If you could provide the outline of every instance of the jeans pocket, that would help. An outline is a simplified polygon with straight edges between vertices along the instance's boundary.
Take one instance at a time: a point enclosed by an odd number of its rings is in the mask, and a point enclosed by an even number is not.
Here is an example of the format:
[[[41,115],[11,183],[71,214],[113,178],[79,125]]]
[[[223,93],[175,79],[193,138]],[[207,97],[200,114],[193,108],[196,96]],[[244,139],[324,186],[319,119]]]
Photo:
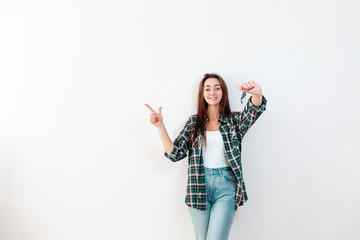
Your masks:
[[[225,170],[227,171],[223,171],[223,179],[227,182],[232,183],[236,182],[237,178],[236,180],[236,177],[232,171],[233,170]]]

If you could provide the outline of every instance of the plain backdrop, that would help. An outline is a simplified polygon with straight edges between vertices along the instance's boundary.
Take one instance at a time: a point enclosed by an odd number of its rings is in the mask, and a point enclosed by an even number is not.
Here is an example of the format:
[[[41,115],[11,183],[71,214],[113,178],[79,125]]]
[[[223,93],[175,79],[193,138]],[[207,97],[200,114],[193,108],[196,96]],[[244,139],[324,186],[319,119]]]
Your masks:
[[[249,200],[237,210],[230,236],[230,240],[320,240],[360,240],[360,159],[359,155],[360,89],[359,2],[354,0],[270,1],[166,1],[66,0],[58,1],[38,0],[30,1],[4,0],[0,5],[0,240],[96,240],[135,239],[172,240],[195,239],[191,219],[184,203],[187,175],[187,158],[175,164],[167,159],[156,128],[151,124],[145,102],[157,110],[161,105],[165,124],[172,141],[179,134],[189,116],[196,113],[196,97],[201,77],[208,72],[219,73],[227,83],[232,111],[241,111],[239,84],[252,80],[259,83],[268,102],[266,110],[248,132],[243,141],[242,163]]]

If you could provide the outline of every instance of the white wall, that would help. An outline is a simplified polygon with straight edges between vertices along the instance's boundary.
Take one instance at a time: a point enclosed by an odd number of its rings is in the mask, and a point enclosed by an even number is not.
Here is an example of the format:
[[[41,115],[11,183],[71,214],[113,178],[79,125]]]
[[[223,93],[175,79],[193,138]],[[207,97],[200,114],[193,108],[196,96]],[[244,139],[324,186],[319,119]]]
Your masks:
[[[187,159],[174,164],[163,156],[164,151],[157,130],[149,122],[149,111],[143,104],[148,103],[155,109],[163,106],[164,121],[172,140],[176,137],[189,115],[195,113],[197,88],[203,73],[218,72],[228,84],[232,110],[241,111],[239,84],[251,80],[259,82],[268,101],[267,109],[250,130],[243,141],[243,168],[249,199],[236,213],[230,239],[265,240],[341,239],[354,240],[360,238],[359,222],[360,218],[359,132],[360,48],[358,1],[284,1],[95,1],[11,1],[0,2],[0,240],[155,239],[194,239],[192,224],[184,202]]]

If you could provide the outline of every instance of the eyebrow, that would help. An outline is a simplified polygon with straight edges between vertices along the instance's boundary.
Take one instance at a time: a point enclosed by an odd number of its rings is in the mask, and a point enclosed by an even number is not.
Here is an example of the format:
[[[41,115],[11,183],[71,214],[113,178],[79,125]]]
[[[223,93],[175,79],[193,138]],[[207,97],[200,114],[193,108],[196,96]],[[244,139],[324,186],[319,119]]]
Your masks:
[[[216,84],[213,86],[220,86],[220,84]],[[210,87],[210,85],[206,85],[205,87]]]

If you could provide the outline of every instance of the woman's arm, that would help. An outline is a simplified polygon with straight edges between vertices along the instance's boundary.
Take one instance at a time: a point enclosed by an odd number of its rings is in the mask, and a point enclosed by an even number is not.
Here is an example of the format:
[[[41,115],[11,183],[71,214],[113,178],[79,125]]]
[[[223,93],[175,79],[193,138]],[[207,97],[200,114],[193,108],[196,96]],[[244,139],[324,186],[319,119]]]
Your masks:
[[[248,93],[252,95],[248,101],[242,112],[237,112],[235,115],[236,121],[239,127],[240,133],[244,136],[248,130],[256,121],[262,113],[262,112],[266,110],[266,106],[267,100],[262,94],[262,88],[258,83],[254,81],[250,81],[242,84],[238,86],[239,89]]]
[[[163,122],[162,109],[162,107],[159,107],[159,112],[157,112],[153,109],[147,104],[144,105],[152,112],[150,115],[150,121],[153,125],[157,127],[163,146],[164,147],[166,152],[170,155],[174,147],[174,145],[169,136]]]
[[[161,110],[162,107],[159,108],[159,112],[154,111],[148,104],[144,104],[151,110],[150,121],[153,125],[157,127],[165,152],[164,155],[172,161],[175,162],[181,160],[187,156],[187,146],[189,138],[189,129],[191,118],[191,116],[188,121],[185,125],[183,129],[173,143],[170,138],[164,125]]]
[[[174,147],[174,145],[169,136],[166,129],[165,125],[162,123],[157,127],[160,137],[161,140],[164,148],[167,154],[170,155]]]

